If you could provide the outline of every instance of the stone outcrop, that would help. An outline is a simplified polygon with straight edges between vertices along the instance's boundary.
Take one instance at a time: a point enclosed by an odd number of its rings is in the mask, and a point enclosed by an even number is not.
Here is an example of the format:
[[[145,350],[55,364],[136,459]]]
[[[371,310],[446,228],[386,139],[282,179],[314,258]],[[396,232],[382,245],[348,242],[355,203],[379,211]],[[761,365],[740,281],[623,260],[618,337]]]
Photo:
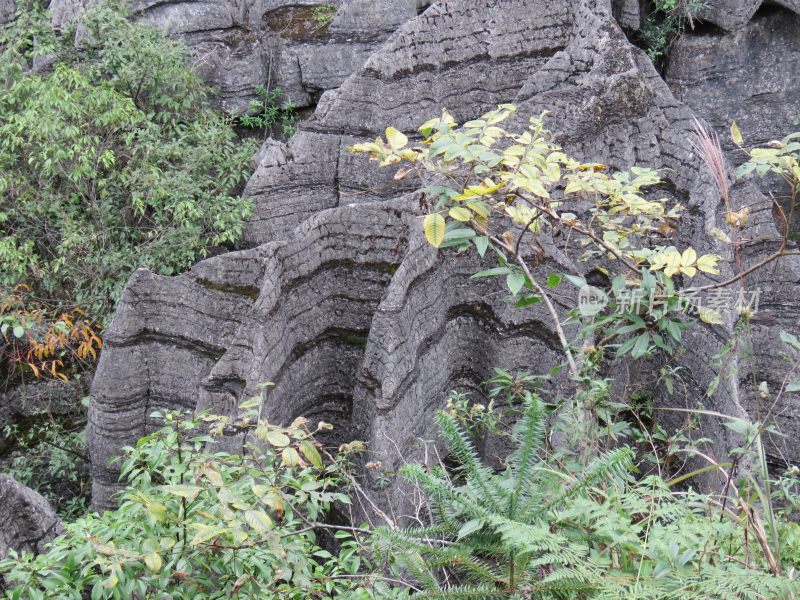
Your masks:
[[[41,553],[46,544],[64,530],[61,521],[44,498],[36,492],[5,475],[0,474],[0,557],[4,557],[10,548],[20,552]]]
[[[11,22],[14,19],[16,10],[15,0],[0,0],[0,25]]]
[[[132,0],[127,3],[134,14],[157,26],[172,36],[184,39],[194,58],[194,66],[217,91],[217,100],[223,108],[233,113],[245,112],[250,101],[257,98],[256,88],[261,85],[282,88],[285,97],[300,108],[312,106],[324,91],[337,87],[374,52],[401,23],[416,15],[415,0],[361,0],[346,2],[327,2],[323,0],[224,0],[184,1]],[[79,19],[81,9],[93,0],[53,0],[50,5],[53,27],[62,29]],[[3,3],[13,0],[0,0],[0,24],[3,18]],[[331,6],[338,8],[335,15],[325,9]]]
[[[800,0],[776,0],[768,2],[761,0],[713,0],[704,3],[698,15],[699,20],[712,23],[728,31],[736,31],[745,27],[760,8],[769,5],[776,5],[795,12],[800,11]]]
[[[341,437],[369,440],[371,457],[389,470],[419,454],[418,440],[432,437],[431,417],[450,389],[476,390],[495,365],[544,373],[560,361],[559,345],[540,304],[520,312],[504,302],[495,282],[468,279],[481,266],[476,258],[430,248],[421,237],[414,187],[345,150],[351,143],[375,136],[391,123],[412,136],[418,124],[446,107],[461,122],[506,101],[518,104],[520,118],[549,109],[548,124],[568,152],[624,169],[635,164],[664,169],[665,192],[688,207],[678,243],[725,255],[724,277],[733,273],[733,253],[706,233],[724,222],[718,193],[689,144],[695,114],[722,130],[738,97],[746,103],[762,80],[774,100],[765,107],[752,101],[746,110],[753,126],[768,124],[777,133],[789,131],[765,113],[800,114],[796,78],[773,79],[758,66],[772,62],[792,70],[798,36],[789,35],[797,16],[789,11],[723,24],[721,4],[708,19],[737,32],[688,35],[679,44],[665,81],[642,51],[630,45],[614,17],[635,19],[636,2],[529,0],[439,1],[417,16],[389,9],[391,2],[343,2],[328,30],[331,57],[343,31],[366,30],[363,19],[374,18],[395,32],[363,53],[354,49],[352,74],[339,84],[331,78],[313,116],[287,144],[268,141],[257,156],[257,167],[244,192],[257,206],[245,234],[245,249],[204,261],[182,276],[166,279],[141,270],[131,278],[110,328],[93,386],[88,433],[93,464],[95,506],[110,506],[117,474],[107,461],[153,425],[148,416],[155,408],[201,408],[228,415],[265,380],[276,383],[266,398],[265,416],[280,423],[302,414],[334,422]],[[777,330],[798,330],[788,306],[796,307],[800,262],[787,259],[757,283],[765,286],[756,338],[764,369],[778,374]],[[685,368],[681,399],[663,397],[663,402],[694,404],[715,374],[709,360],[730,338],[735,328],[732,314],[722,326],[695,328],[677,359]],[[736,206],[752,205],[754,236],[742,252],[745,261],[755,261],[773,246],[777,235],[766,194],[747,181],[733,190]],[[745,372],[725,380],[706,404],[735,416],[755,410]],[[576,263],[572,253],[550,244],[542,272],[586,272],[590,266]],[[719,81],[730,82],[719,105],[702,100],[703,85],[713,98]],[[628,388],[652,374],[640,371],[633,375],[615,373]],[[726,446],[727,429],[709,421],[708,433]],[[797,449],[788,448],[786,458],[800,461]],[[559,298],[561,311],[569,308],[569,298]],[[795,429],[788,409],[783,422]],[[710,54],[698,62],[699,47]],[[559,381],[549,384],[557,396]]]

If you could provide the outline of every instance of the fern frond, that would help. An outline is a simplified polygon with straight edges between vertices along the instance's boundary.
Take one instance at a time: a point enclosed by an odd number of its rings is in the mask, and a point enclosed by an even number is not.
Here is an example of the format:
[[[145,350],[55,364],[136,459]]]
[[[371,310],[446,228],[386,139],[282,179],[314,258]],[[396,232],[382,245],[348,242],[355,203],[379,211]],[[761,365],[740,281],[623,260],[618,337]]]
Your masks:
[[[698,577],[681,589],[674,592],[671,598],[701,598],[718,599],[738,598],[755,599],[768,598],[772,600],[786,600],[797,597],[800,592],[800,582],[786,577],[773,575],[762,571],[735,568],[724,569],[707,566],[704,570],[702,576]]]
[[[469,437],[459,426],[455,418],[447,412],[439,411],[435,418],[439,431],[447,446],[457,459],[463,471],[469,485],[476,488],[478,498],[486,504],[488,509],[496,513],[502,512],[498,501],[508,494],[498,486],[494,479],[494,475],[490,469],[483,464]]]
[[[460,600],[458,599],[471,600],[508,600],[509,594],[503,590],[499,590],[495,587],[489,586],[479,586],[462,585],[458,586],[451,586],[435,591],[427,591],[414,595],[414,599]]]
[[[527,502],[525,508],[525,521],[529,522],[539,517],[556,506],[560,505],[576,495],[582,493],[588,488],[601,482],[609,483],[615,480],[619,480],[629,476],[633,466],[633,452],[628,448],[618,448],[595,458],[578,477],[577,482],[543,505],[536,499]]]
[[[508,516],[514,519],[521,494],[531,489],[535,464],[538,454],[541,449],[545,433],[544,405],[538,397],[530,395],[525,399],[524,414],[515,425],[512,436],[516,447],[509,457],[509,465],[514,481],[514,485],[508,503]]]
[[[441,503],[446,500],[455,506],[459,507],[471,518],[485,518],[488,514],[484,508],[476,501],[465,494],[461,493],[447,481],[433,475],[420,465],[414,464],[401,466],[400,473],[414,483],[418,484],[429,497],[436,498]]]

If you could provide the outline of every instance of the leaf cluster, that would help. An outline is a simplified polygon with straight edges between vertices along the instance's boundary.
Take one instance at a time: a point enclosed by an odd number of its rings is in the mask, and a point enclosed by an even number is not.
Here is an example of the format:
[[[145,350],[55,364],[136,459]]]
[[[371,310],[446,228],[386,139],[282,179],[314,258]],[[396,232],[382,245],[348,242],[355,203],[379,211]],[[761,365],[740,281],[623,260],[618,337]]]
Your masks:
[[[80,28],[58,37],[49,27],[46,11],[26,10],[0,36],[0,289],[21,295],[28,315],[41,310],[51,322],[79,307],[91,322],[107,323],[130,273],[141,266],[163,275],[175,275],[219,246],[232,244],[240,235],[252,205],[236,195],[247,173],[255,144],[238,142],[230,119],[209,106],[206,87],[190,67],[188,49],[148,24],[130,21],[124,9],[112,3],[101,3],[92,7]],[[34,342],[47,343],[36,329],[25,324],[37,320],[19,312],[18,324]]]
[[[78,598],[281,598],[327,598],[356,589],[358,582],[347,577],[356,573],[362,563],[355,542],[345,529],[329,531],[337,540],[335,551],[322,548],[317,535],[322,527],[319,522],[334,504],[349,505],[349,498],[343,491],[344,462],[334,458],[324,459],[312,435],[326,424],[310,429],[303,418],[284,428],[261,421],[254,424],[257,441],[238,456],[214,449],[219,439],[209,434],[209,424],[218,425],[221,419],[208,417],[192,418],[176,413],[151,415],[165,420],[165,427],[139,440],[135,447],[127,448],[121,471],[126,486],[119,496],[120,508],[100,514],[90,514],[66,526],[66,532],[52,543],[47,554],[36,556],[12,554],[0,564],[0,570],[10,587],[6,597],[11,599]]]

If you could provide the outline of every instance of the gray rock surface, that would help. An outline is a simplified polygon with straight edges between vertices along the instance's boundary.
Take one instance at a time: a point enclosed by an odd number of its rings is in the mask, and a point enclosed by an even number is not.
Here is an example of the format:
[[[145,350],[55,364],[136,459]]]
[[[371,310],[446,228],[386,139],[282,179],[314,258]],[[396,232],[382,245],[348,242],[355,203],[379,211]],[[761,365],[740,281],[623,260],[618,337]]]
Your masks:
[[[184,39],[192,52],[195,67],[216,90],[218,103],[233,114],[245,111],[249,102],[257,97],[256,88],[260,85],[279,86],[293,103],[301,108],[314,105],[324,91],[337,87],[404,21],[416,15],[414,0],[339,0],[334,3],[323,0],[224,0],[182,1],[130,0],[128,4],[135,15],[145,19],[172,35]],[[53,26],[62,29],[79,19],[82,8],[93,0],[53,0],[50,5]],[[313,11],[317,7],[336,5],[337,9],[330,22],[318,22]],[[4,4],[11,0],[0,0],[0,23]]]
[[[0,25],[10,22],[14,19],[16,11],[15,0],[0,0]]]
[[[743,29],[735,33],[722,32],[700,35],[688,33],[677,40],[673,46],[665,78],[675,97],[702,116],[721,136],[721,140],[726,150],[734,150],[728,133],[731,123],[735,120],[750,145],[763,144],[771,140],[781,138],[794,127],[793,122],[800,114],[800,15],[781,10],[775,10],[754,19]],[[732,153],[730,159],[741,161],[741,154]]]
[[[706,69],[690,81],[692,52],[677,53],[670,77],[677,98],[643,53],[629,44],[614,17],[634,5],[583,0],[442,0],[402,25],[337,88],[323,93],[315,114],[288,143],[266,142],[245,193],[257,206],[244,238],[250,249],[204,261],[185,275],[165,279],[140,270],[131,278],[108,334],[92,391],[89,437],[93,463],[95,505],[108,507],[117,477],[107,460],[153,425],[147,415],[156,407],[210,408],[218,413],[235,414],[239,402],[266,380],[275,382],[264,407],[269,418],[281,422],[303,414],[335,422],[342,438],[362,437],[370,442],[370,457],[389,470],[420,455],[418,439],[432,437],[431,417],[451,388],[473,389],[498,366],[544,372],[559,361],[558,344],[540,304],[522,312],[508,307],[494,282],[477,283],[468,279],[480,266],[475,259],[433,250],[422,240],[412,188],[345,149],[353,142],[376,136],[390,123],[413,135],[416,125],[447,107],[459,121],[471,118],[504,101],[518,104],[520,118],[549,109],[548,124],[569,152],[620,168],[637,164],[663,169],[667,192],[689,208],[678,242],[726,256],[723,277],[733,273],[733,252],[706,234],[724,221],[717,190],[690,146],[693,112],[719,127],[727,116],[723,107],[691,98],[695,88],[730,81],[727,97],[748,98],[762,65],[779,56],[780,36],[761,35],[761,18],[721,41],[710,35],[680,42],[688,47],[708,38],[710,57],[728,56],[741,72]],[[731,338],[735,326],[731,316],[723,326],[695,328],[677,361],[685,366],[680,398],[663,396],[659,402],[695,405],[715,373],[708,360]],[[767,368],[778,374],[775,338],[780,327],[798,332],[787,307],[795,307],[800,262],[786,259],[769,281],[771,300],[762,307],[756,341]],[[734,203],[753,205],[754,236],[741,253],[746,261],[755,260],[775,244],[776,230],[769,218],[767,196],[747,182],[735,188]],[[755,410],[745,372],[724,381],[705,405],[733,416]],[[589,270],[558,249],[551,246],[541,272]],[[781,115],[797,110],[796,79],[770,91]],[[656,373],[660,364],[651,369],[612,373],[630,389]],[[350,2],[330,28],[345,27],[358,6],[367,15],[372,4]],[[720,451],[732,444],[727,429],[709,420],[706,433],[720,441]],[[800,461],[800,449],[775,447],[772,455]],[[761,57],[753,64],[738,54]],[[754,122],[766,122],[768,115],[760,112]],[[783,418],[790,429],[793,408]],[[782,11],[785,23],[797,17]]]
[[[768,1],[760,0],[709,0],[697,15],[700,20],[709,22],[729,31],[735,31],[744,28],[760,8],[772,5],[784,7],[795,12],[800,11],[800,0],[772,0]]]
[[[45,549],[45,545],[58,535],[63,529],[62,523],[45,499],[36,492],[5,475],[0,474],[0,557],[4,557],[10,548],[22,552],[40,553]]]

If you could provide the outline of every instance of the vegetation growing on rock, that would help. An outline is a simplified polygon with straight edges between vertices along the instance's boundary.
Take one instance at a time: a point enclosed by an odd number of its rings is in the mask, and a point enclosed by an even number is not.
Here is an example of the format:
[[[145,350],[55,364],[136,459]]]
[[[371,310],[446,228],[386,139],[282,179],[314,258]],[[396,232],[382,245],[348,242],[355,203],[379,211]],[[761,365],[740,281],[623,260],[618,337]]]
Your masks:
[[[22,10],[17,21],[3,30],[0,43],[0,192],[4,197],[0,218],[3,237],[0,243],[0,318],[3,339],[2,372],[5,382],[31,374],[63,378],[96,357],[100,342],[95,332],[108,322],[130,273],[143,266],[166,276],[177,273],[219,247],[236,241],[252,208],[248,202],[236,196],[248,172],[254,144],[238,142],[230,119],[209,107],[207,87],[188,67],[186,48],[147,24],[130,22],[120,7],[105,3],[91,12],[80,28],[58,37],[49,27],[47,12]]]

